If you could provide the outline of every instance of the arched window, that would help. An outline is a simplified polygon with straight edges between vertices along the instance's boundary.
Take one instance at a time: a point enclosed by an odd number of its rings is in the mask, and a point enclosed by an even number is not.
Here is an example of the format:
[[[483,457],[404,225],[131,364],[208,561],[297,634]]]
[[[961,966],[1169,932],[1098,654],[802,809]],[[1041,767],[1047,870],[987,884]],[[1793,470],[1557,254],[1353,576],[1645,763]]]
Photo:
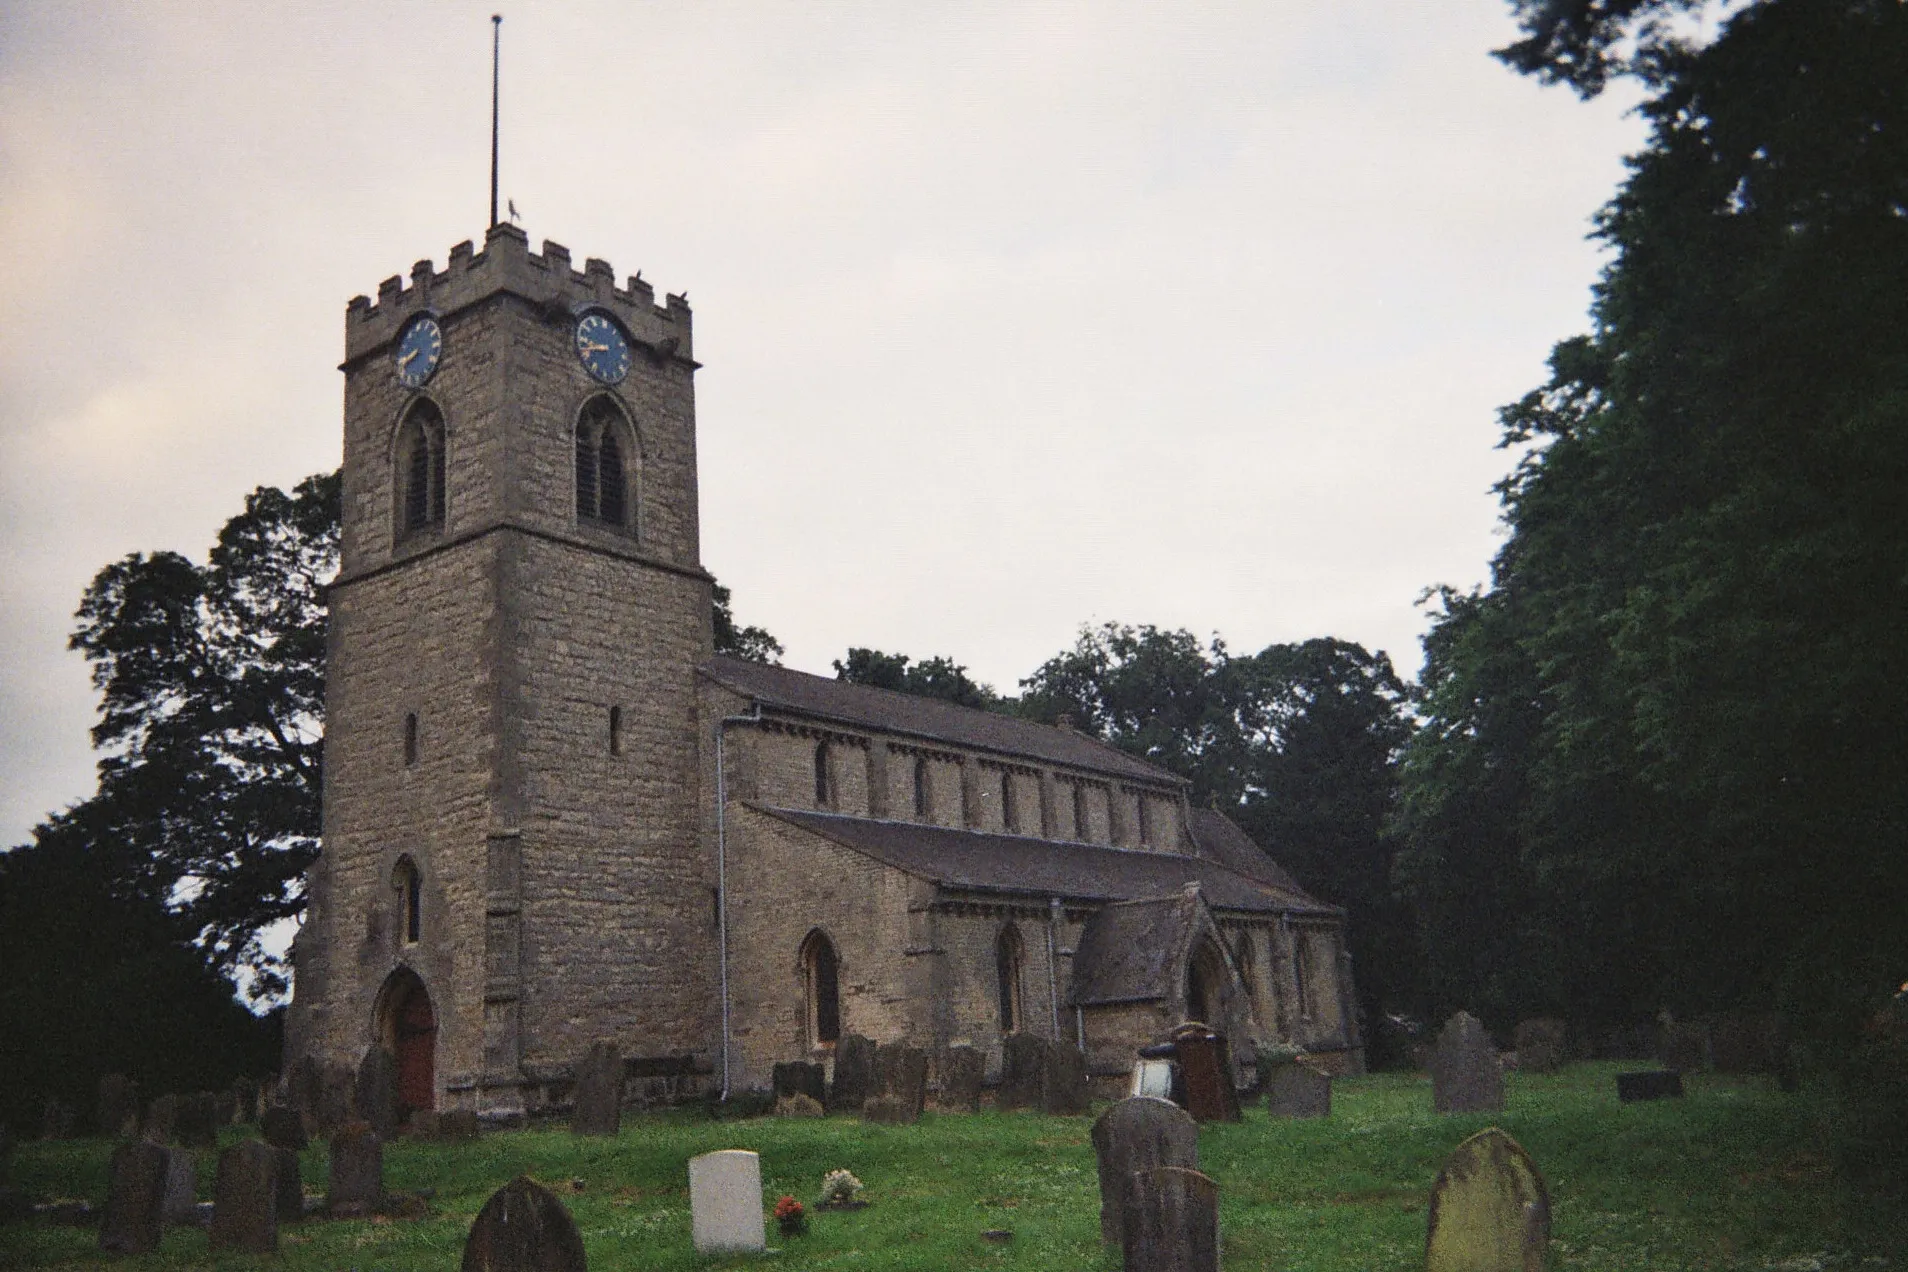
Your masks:
[[[1308,942],[1303,932],[1293,932],[1294,954],[1295,1000],[1300,1019],[1311,1019],[1313,1006],[1311,989],[1312,971]]]
[[[1090,817],[1085,783],[1075,782],[1072,792],[1076,840],[1084,842],[1090,839]]]
[[[596,397],[585,407],[578,420],[575,439],[575,482],[577,519],[633,533],[636,523],[633,473],[638,457],[631,444],[632,434],[622,412],[609,397]]]
[[[924,757],[916,757],[913,770],[914,796],[914,812],[917,821],[926,822],[930,820],[932,809],[929,761]]]
[[[1017,831],[1017,813],[1014,797],[1013,775],[1010,771],[1003,769],[1000,774],[1000,802],[1003,830],[1011,833]]]
[[[399,926],[404,944],[416,944],[421,938],[421,880],[418,870],[409,856],[399,858],[393,873],[392,883],[398,910]]]
[[[609,712],[608,731],[609,753],[614,756],[621,754],[622,711],[620,706],[612,706]]]
[[[1254,943],[1253,934],[1249,929],[1240,933],[1234,949],[1234,961],[1238,971],[1240,980],[1249,1001],[1256,999]]]
[[[814,930],[804,941],[801,954],[804,982],[807,1034],[811,1046],[831,1046],[840,1038],[841,1030],[838,957],[832,943],[820,930]]]
[[[1208,939],[1201,942],[1188,964],[1186,994],[1188,1020],[1211,1024],[1213,1020],[1213,1014],[1223,1006],[1225,971],[1223,955]]]
[[[445,517],[445,432],[442,414],[429,399],[418,399],[407,414],[401,429],[397,454],[400,534],[405,535],[443,526]]]
[[[997,997],[1000,1029],[1003,1034],[1013,1033],[1022,1026],[1021,982],[1024,959],[1024,948],[1018,933],[1012,926],[1005,926],[999,934],[996,943]]]
[[[415,713],[407,713],[404,722],[403,747],[403,757],[406,768],[416,764],[419,753],[419,733],[418,718]]]
[[[827,740],[817,742],[813,755],[815,803],[818,808],[829,808],[833,801],[833,785],[831,779],[829,748]]]

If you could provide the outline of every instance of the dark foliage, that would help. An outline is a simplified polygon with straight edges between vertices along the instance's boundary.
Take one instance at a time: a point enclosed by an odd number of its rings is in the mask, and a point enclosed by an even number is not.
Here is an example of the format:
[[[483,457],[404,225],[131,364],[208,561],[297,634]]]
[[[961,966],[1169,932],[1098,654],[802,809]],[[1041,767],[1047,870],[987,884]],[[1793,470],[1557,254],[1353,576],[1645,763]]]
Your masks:
[[[1002,700],[990,687],[975,682],[964,667],[945,657],[936,657],[914,662],[910,656],[851,646],[845,660],[835,660],[833,664],[838,680],[934,698],[977,709],[1000,709]]]
[[[718,583],[712,587],[714,652],[762,664],[777,665],[786,649],[766,630],[757,626],[738,626],[733,615],[730,589]]]

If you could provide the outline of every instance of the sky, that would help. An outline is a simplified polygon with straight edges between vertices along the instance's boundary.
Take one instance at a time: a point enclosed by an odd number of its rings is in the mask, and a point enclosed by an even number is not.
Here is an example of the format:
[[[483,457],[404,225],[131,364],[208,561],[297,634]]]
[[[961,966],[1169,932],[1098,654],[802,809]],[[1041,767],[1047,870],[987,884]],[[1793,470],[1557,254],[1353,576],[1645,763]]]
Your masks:
[[[1550,345],[1581,330],[1603,253],[1587,234],[1644,135],[1622,90],[1589,103],[1514,75],[1487,55],[1516,34],[1502,0],[1257,0],[1251,3],[505,3],[500,184],[527,232],[689,296],[695,314],[703,561],[733,591],[736,615],[781,639],[787,665],[828,675],[850,645],[953,659],[1005,692],[1094,622],[1146,623],[1222,636],[1235,651],[1329,634],[1382,650],[1415,675],[1427,586],[1483,583],[1500,534],[1492,485],[1507,469],[1494,411],[1541,382]],[[456,3],[9,3],[0,14],[0,846],[92,790],[94,696],[83,660],[64,646],[81,592],[97,569],[127,553],[173,549],[200,559],[247,493],[339,464],[345,303],[486,227],[491,9]]]

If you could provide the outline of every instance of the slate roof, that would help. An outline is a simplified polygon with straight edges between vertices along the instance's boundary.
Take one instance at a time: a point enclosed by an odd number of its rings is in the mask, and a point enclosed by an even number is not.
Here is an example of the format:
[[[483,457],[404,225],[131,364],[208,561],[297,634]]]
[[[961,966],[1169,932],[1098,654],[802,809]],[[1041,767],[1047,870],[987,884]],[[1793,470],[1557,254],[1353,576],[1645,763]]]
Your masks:
[[[1297,891],[1279,888],[1206,859],[1179,855],[788,809],[749,804],[755,810],[907,872],[949,887],[1089,901],[1112,902],[1179,894],[1188,883],[1198,883],[1207,904],[1212,908],[1262,912],[1339,913]]]
[[[1190,940],[1196,917],[1196,902],[1190,894],[1183,894],[1109,905],[1092,915],[1084,926],[1074,958],[1070,1004],[1088,1006],[1159,999],[1175,994],[1172,972]]]
[[[1262,849],[1240,828],[1221,812],[1207,809],[1191,809],[1188,827],[1201,855],[1210,857],[1237,872],[1301,896],[1307,896],[1300,884]]]
[[[1084,734],[916,695],[870,687],[718,655],[700,668],[705,676],[766,706],[850,725],[927,739],[1175,787],[1185,785],[1181,778]]]

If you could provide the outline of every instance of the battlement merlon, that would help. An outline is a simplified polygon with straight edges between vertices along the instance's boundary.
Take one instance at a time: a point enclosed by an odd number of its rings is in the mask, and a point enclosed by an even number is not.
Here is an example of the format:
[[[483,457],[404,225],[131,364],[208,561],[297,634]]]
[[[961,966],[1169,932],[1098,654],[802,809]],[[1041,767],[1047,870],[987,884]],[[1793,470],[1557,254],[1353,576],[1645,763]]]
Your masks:
[[[509,222],[490,228],[481,253],[468,240],[452,247],[445,270],[437,273],[428,259],[414,264],[408,287],[398,274],[381,282],[375,302],[361,294],[347,304],[345,367],[391,344],[409,318],[426,309],[445,319],[498,293],[510,293],[553,314],[571,315],[587,308],[602,308],[621,320],[634,340],[665,356],[693,364],[692,315],[686,299],[672,294],[658,307],[652,285],[632,275],[619,289],[609,262],[590,257],[580,272],[571,267],[569,249],[546,239],[541,254],[530,253],[526,232]]]

